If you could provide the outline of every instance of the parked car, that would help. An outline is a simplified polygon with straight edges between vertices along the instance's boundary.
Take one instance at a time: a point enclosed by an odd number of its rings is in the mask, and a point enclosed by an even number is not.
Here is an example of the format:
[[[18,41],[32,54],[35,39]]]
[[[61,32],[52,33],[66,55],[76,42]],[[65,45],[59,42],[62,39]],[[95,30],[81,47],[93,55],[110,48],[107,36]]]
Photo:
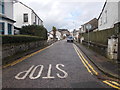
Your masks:
[[[68,36],[67,38],[67,42],[73,42],[73,40],[74,40],[72,36]]]

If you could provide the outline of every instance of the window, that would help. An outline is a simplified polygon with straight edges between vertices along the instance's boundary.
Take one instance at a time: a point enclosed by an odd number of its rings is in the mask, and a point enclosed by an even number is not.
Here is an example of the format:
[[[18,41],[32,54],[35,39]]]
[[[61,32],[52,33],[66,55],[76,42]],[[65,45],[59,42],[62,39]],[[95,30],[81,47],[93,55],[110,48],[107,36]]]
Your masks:
[[[102,17],[100,17],[99,24],[101,27],[102,23]]]
[[[39,24],[39,18],[38,20],[38,26]]]
[[[107,9],[105,12],[105,15],[104,24],[108,23],[107,22]]]
[[[33,24],[36,25],[37,23],[37,18],[38,17],[34,16],[34,20]]]
[[[24,14],[23,18],[24,20],[24,22],[28,22],[28,14]]]
[[[8,24],[8,35],[11,35],[12,33],[12,24]]]
[[[4,30],[5,24],[2,22],[0,22],[0,35],[3,34],[4,34]]]
[[[35,15],[35,23],[36,25],[37,18]]]
[[[0,13],[4,14],[4,0],[0,0]]]

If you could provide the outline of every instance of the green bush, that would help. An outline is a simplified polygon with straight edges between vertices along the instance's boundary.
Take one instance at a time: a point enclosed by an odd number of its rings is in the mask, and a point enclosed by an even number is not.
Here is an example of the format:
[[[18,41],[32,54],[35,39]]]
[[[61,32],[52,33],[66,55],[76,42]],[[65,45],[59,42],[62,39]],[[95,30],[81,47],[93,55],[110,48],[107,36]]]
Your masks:
[[[40,41],[45,39],[37,36],[21,35],[3,35],[1,36],[0,37],[2,37],[2,44],[11,44],[24,43],[36,41]]]
[[[47,30],[44,26],[34,25],[30,25],[26,26],[23,26],[20,31],[20,34],[24,35],[28,35],[37,36],[41,37],[47,40]]]

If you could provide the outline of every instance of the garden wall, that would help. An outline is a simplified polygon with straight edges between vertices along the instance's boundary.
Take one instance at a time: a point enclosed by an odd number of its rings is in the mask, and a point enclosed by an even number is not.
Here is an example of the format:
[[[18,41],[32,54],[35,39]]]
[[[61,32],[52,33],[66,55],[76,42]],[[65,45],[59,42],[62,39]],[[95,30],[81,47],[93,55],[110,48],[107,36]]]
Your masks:
[[[34,52],[47,46],[50,45],[56,41],[54,41],[46,42],[48,41],[43,38],[37,36],[21,35],[3,35],[1,36],[0,37],[2,37],[2,41],[0,45],[2,45],[2,50],[1,48],[0,53],[2,53],[2,64],[6,64],[16,60],[17,59],[29,54]]]
[[[114,28],[112,28],[104,30],[93,32],[89,32],[89,48],[90,48],[94,51],[106,57],[109,57],[107,56],[108,42],[108,38],[114,35],[118,37],[119,29],[117,23]],[[81,37],[85,37],[84,38],[83,44],[88,47],[88,33],[83,33],[85,34],[81,34]]]

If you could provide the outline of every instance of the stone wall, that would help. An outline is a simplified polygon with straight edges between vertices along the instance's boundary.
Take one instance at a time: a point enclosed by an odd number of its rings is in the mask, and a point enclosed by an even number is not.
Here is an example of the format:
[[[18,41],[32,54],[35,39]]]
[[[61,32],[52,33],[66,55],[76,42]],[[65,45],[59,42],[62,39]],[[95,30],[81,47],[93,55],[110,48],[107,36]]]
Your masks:
[[[19,53],[29,50],[34,49],[40,47],[44,47],[49,45],[53,43],[53,41],[48,43],[47,41],[38,41],[34,42],[26,43],[21,44],[17,44],[3,45],[2,48],[2,59],[6,58],[7,57],[12,56]]]

